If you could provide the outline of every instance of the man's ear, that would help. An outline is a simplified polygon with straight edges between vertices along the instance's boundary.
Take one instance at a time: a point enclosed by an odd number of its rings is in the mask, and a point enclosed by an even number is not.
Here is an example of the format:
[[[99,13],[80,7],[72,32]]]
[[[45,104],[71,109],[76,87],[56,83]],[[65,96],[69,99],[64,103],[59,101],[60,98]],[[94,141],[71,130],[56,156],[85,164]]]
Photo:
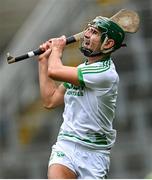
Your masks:
[[[104,49],[108,49],[112,48],[115,44],[115,41],[112,39],[108,39],[105,44],[104,47]]]

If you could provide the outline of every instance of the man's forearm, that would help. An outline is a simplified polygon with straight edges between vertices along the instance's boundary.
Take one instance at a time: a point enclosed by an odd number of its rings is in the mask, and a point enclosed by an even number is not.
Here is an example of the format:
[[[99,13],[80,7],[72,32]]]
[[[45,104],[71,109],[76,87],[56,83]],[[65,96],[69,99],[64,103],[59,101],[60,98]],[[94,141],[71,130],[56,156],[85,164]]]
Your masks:
[[[47,61],[39,61],[39,78],[40,90],[41,96],[45,107],[46,106],[50,103],[50,98],[54,93],[57,87],[56,83],[55,82],[55,81],[48,77],[48,68]]]

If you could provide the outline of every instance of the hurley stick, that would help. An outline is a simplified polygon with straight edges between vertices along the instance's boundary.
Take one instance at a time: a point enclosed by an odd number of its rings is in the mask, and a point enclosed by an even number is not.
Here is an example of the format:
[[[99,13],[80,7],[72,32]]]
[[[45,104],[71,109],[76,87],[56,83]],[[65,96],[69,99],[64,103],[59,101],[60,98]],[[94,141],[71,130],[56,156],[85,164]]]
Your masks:
[[[124,9],[122,9],[110,18],[108,18],[120,26],[125,32],[129,33],[133,33],[137,32],[137,31],[139,27],[140,20],[138,15],[135,11]],[[34,50],[20,56],[14,57],[7,53],[7,60],[8,64],[9,64],[24,60],[28,58],[30,58],[34,56],[42,54],[45,51],[43,51],[39,48],[35,50]],[[82,32],[79,33],[71,36],[66,39],[66,44],[70,44],[78,41],[82,38],[84,33]]]

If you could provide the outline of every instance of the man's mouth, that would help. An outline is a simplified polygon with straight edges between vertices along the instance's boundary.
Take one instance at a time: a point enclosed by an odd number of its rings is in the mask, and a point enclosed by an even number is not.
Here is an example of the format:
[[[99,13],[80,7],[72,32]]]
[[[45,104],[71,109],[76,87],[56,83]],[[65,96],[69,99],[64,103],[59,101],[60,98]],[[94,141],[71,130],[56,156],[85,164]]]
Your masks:
[[[88,40],[84,40],[84,44],[83,42],[84,46],[89,46],[90,45],[90,41]]]

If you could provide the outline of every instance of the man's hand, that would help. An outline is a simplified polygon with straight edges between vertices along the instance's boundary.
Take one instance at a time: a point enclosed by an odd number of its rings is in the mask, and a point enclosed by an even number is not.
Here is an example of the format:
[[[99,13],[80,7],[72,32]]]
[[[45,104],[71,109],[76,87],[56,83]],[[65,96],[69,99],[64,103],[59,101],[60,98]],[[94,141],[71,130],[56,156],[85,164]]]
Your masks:
[[[40,61],[44,60],[48,60],[49,57],[51,53],[52,49],[52,40],[51,39],[49,40],[44,43],[40,45],[40,49],[45,52],[39,56],[38,60]]]
[[[58,38],[55,38],[51,40],[52,46],[52,51],[55,50],[59,51],[63,51],[66,45],[66,38],[64,35]]]
[[[53,38],[40,45],[40,49],[45,52],[39,56],[38,60],[41,61],[43,60],[41,59],[45,60],[48,60],[49,57],[53,49],[54,50],[60,52],[62,52],[63,51],[65,46],[66,46],[66,37],[64,36],[62,36],[58,38]]]

